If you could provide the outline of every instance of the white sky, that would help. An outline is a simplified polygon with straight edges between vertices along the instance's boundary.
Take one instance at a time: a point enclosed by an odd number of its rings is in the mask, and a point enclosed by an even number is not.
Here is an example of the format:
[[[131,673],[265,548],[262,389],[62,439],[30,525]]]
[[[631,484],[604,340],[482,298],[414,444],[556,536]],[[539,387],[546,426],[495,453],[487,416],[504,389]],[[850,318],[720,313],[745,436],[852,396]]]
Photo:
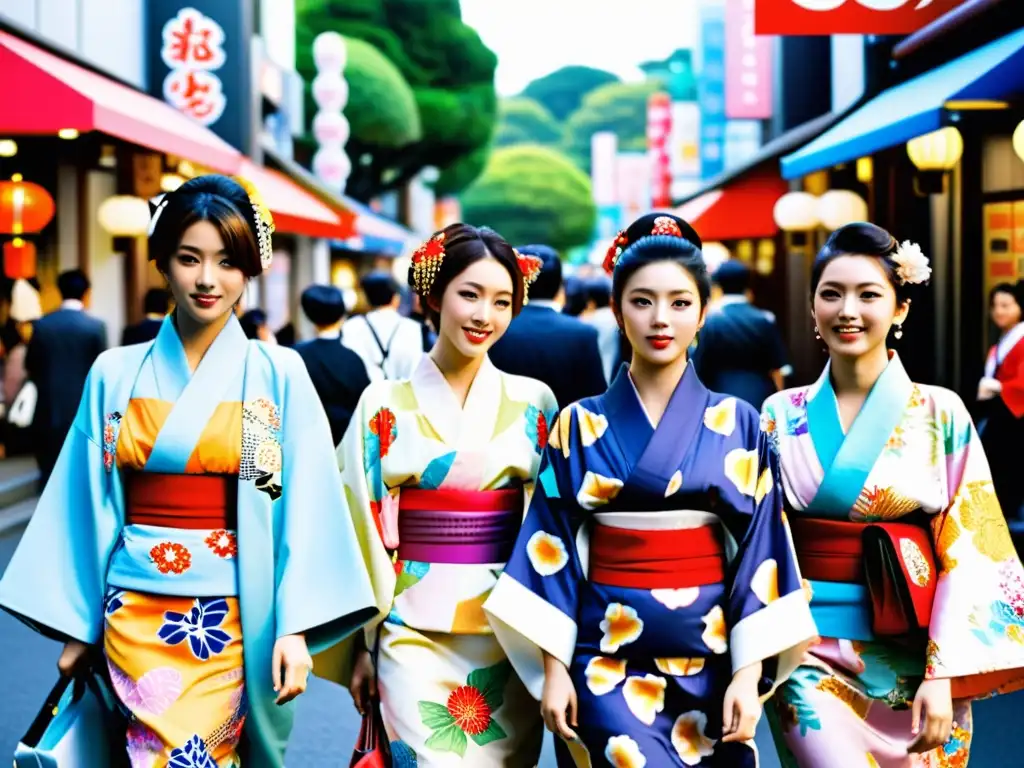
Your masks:
[[[645,61],[665,58],[678,48],[691,47],[696,41],[698,0],[461,0],[463,21],[476,29],[485,43],[499,56],[496,78],[497,92],[503,96],[519,93],[529,82],[566,65],[577,64],[608,70],[626,80],[638,80],[642,76],[636,65]]]

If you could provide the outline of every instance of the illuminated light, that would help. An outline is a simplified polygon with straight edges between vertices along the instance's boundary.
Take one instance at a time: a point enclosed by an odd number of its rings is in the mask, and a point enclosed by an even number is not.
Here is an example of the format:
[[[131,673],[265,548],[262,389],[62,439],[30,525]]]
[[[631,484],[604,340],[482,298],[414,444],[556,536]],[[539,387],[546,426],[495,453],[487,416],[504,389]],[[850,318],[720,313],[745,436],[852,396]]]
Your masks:
[[[856,174],[858,181],[865,184],[870,183],[873,179],[873,159],[870,157],[862,157],[857,160],[856,167]]]
[[[961,135],[955,127],[947,127],[915,138],[907,142],[907,152],[912,162],[919,171],[948,171],[955,167],[963,152],[963,140]]]
[[[829,230],[835,230],[841,227],[854,222],[866,221],[868,217],[868,210],[866,202],[854,192],[847,190],[830,190],[822,195],[818,200],[818,217],[822,225]]]
[[[8,139],[0,140],[0,157],[12,157],[16,155],[18,150],[18,145],[14,140]]]
[[[59,138],[67,140],[71,140],[75,139],[79,137],[79,130],[72,128],[65,128],[59,130],[57,134]]]
[[[773,209],[773,217],[778,227],[786,232],[814,230],[819,224],[818,211],[818,199],[815,195],[798,191],[785,194],[777,201]]]
[[[958,101],[948,101],[944,103],[944,107],[948,110],[955,111],[990,110],[1006,109],[1010,107],[1009,102],[993,100],[960,100]]]
[[[115,237],[136,237],[146,235],[149,229],[150,217],[149,204],[145,199],[130,195],[117,195],[104,200],[99,207],[97,214],[98,221],[105,231]]]

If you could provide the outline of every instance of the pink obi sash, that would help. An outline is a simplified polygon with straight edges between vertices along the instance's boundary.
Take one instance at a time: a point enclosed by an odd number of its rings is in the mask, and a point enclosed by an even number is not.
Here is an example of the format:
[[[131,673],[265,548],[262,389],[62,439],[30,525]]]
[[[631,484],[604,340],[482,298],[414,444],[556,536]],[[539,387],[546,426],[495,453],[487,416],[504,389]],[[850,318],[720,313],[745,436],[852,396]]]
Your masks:
[[[523,516],[524,500],[522,488],[485,491],[403,489],[399,496],[399,559],[431,563],[466,564],[505,563],[511,555]]]

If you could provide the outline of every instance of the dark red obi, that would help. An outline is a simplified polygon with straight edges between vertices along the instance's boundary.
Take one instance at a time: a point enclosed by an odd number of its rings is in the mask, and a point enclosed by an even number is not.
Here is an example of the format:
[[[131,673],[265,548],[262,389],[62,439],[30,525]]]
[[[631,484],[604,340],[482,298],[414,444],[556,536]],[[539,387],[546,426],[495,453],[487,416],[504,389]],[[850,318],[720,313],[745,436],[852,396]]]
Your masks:
[[[524,497],[522,487],[485,491],[402,489],[399,496],[399,559],[442,564],[476,564],[505,563],[511,555],[524,513]]]
[[[237,525],[237,475],[170,474],[141,472],[132,472],[125,475],[126,524],[145,525],[184,529],[235,529]]]
[[[667,530],[649,530],[627,529],[597,524],[593,527],[589,549],[589,580],[594,583],[626,588],[650,589],[665,588],[675,589],[720,583],[724,580],[726,563],[721,526],[712,525],[695,528]]]
[[[807,579],[817,581],[864,584],[864,549],[862,535],[865,526],[861,523],[806,518],[793,515],[789,517],[791,530],[802,576]]]

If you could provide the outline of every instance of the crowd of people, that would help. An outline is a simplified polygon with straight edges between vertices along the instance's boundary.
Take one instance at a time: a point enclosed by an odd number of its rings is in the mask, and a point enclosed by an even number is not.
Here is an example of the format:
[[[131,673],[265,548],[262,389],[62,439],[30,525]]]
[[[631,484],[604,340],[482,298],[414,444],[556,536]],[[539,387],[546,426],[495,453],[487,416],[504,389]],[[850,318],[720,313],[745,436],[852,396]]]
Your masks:
[[[348,688],[383,766],[536,766],[545,728],[553,733],[560,766],[756,766],[754,731],[764,709],[783,763],[807,768],[964,766],[971,750],[971,700],[1024,688],[1024,572],[1003,517],[1021,498],[1012,463],[1024,414],[1024,336],[1019,285],[995,288],[990,311],[1001,333],[978,389],[978,425],[955,392],[909,379],[896,350],[915,295],[927,288],[930,266],[920,248],[866,222],[834,231],[813,262],[809,311],[830,359],[816,382],[785,389],[788,361],[775,319],[751,303],[750,272],[728,261],[709,276],[698,231],[674,214],[647,213],[618,234],[605,256],[605,279],[564,281],[559,255],[542,244],[515,248],[492,229],[455,223],[435,233],[414,253],[407,281],[415,316],[401,316],[401,288],[391,275],[373,272],[361,282],[370,311],[350,318],[340,290],[320,284],[306,289],[300,302],[317,338],[276,344],[258,310],[237,316],[247,282],[271,266],[273,219],[231,178],[205,175],[166,195],[155,213],[149,251],[165,280],[173,311],[147,296],[146,319],[106,352],[104,330],[81,311],[89,283],[78,272],[62,278],[63,309],[42,318],[12,289],[5,397],[34,380],[49,446],[38,453],[48,482],[0,585],[0,607],[65,645],[57,666],[66,677],[99,679],[113,690],[123,738],[89,742],[135,766],[281,766],[294,709],[311,671]]]

